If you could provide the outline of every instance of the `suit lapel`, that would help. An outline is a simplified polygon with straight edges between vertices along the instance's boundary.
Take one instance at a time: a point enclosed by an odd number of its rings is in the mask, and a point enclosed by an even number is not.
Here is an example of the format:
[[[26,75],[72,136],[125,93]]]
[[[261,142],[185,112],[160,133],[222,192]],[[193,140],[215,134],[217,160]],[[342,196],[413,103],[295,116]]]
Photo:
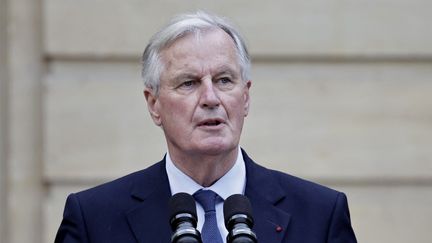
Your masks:
[[[137,241],[141,243],[163,243],[170,242],[171,231],[168,217],[168,201],[171,196],[168,180],[165,169],[165,160],[146,170],[146,175],[139,176],[137,180],[133,184],[131,196],[140,203],[126,212],[126,216]]]
[[[168,201],[171,196],[168,179],[165,169],[165,159],[145,171],[145,175],[138,176],[132,186],[131,196],[139,203],[126,212],[126,216],[130,226],[136,238],[139,243],[163,243],[170,242],[171,231],[168,217]],[[256,164],[242,151],[246,166],[247,183],[245,194],[250,200],[252,205],[255,223],[253,229],[257,234],[259,242],[274,243],[280,243],[285,238],[290,220],[290,214],[277,207],[278,203],[284,200],[285,196],[281,187],[274,179],[269,170]]]
[[[281,187],[270,173],[270,171],[254,163],[243,150],[243,156],[246,164],[247,182],[245,194],[250,200],[252,205],[255,224],[253,228],[257,235],[259,242],[274,243],[278,243],[282,242],[286,235],[291,215],[277,207],[278,203],[285,199],[285,195]]]

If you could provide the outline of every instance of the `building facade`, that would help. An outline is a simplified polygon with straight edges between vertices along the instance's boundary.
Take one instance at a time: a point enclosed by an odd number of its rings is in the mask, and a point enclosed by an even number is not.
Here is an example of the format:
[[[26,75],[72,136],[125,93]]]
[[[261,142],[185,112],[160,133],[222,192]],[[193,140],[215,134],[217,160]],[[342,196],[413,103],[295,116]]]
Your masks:
[[[217,1],[192,1],[36,0],[0,0],[0,103],[0,243],[39,242],[52,242],[61,219],[66,196],[70,193],[107,181],[146,167],[161,159],[166,150],[162,132],[150,119],[142,93],[143,87],[140,77],[140,56],[150,36],[175,14],[202,9],[226,16],[235,22],[247,39],[253,59],[252,71],[251,112],[246,120],[241,145],[257,161],[263,165],[315,181],[346,192],[348,196],[353,226],[360,242],[376,243],[413,241],[419,243],[429,242],[432,223],[432,79],[432,55],[431,2],[423,0],[367,1],[340,0],[324,1]]]

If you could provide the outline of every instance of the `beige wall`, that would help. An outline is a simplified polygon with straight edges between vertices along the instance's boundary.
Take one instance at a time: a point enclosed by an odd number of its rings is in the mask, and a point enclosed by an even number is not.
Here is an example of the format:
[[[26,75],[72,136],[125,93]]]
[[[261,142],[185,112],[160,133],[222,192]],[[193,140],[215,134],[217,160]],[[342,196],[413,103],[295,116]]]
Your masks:
[[[7,169],[6,165],[7,155],[6,157],[7,135],[7,102],[8,98],[7,93],[8,78],[7,71],[8,71],[7,64],[7,43],[7,28],[6,19],[7,21],[6,13],[7,15],[6,6],[6,0],[0,0],[0,243],[4,243],[7,242],[6,233],[7,232],[6,228],[7,218],[6,220],[7,203],[6,199],[7,197],[6,174]]]
[[[376,243],[389,242],[429,242],[432,212],[432,95],[432,32],[429,26],[431,2],[422,0],[368,1],[274,1],[265,4],[260,1],[180,1],[48,0],[40,1],[9,1],[7,25],[11,30],[8,44],[9,76],[1,76],[9,95],[1,111],[2,144],[9,148],[1,154],[1,165],[8,167],[8,179],[0,182],[9,193],[9,200],[0,199],[0,211],[6,208],[12,211],[3,223],[12,225],[8,231],[11,242],[52,242],[59,223],[67,194],[117,177],[149,165],[161,159],[165,146],[161,131],[153,125],[146,111],[139,74],[139,57],[150,36],[174,14],[201,8],[225,15],[234,20],[248,39],[253,59],[252,109],[245,126],[242,145],[254,159],[264,165],[316,181],[346,192],[349,198],[353,224],[360,242]],[[35,240],[24,240],[17,229],[27,228]],[[42,222],[35,228],[30,228],[34,222]],[[16,210],[23,207],[30,208],[24,212]]]
[[[7,133],[5,144],[7,148],[6,153],[7,157],[5,169],[6,173],[7,198],[1,200],[7,204],[6,210],[7,242],[42,242],[42,235],[44,223],[42,217],[42,209],[43,201],[42,194],[44,185],[42,175],[43,166],[42,161],[43,146],[42,129],[42,70],[43,62],[41,12],[41,1],[33,0],[16,0],[7,2],[7,12],[6,21],[7,25],[6,60],[8,70],[6,111]]]
[[[42,47],[41,2],[32,0],[3,1],[2,25],[5,35],[2,39],[2,47],[6,47],[2,53],[2,58],[6,68],[6,75],[2,74],[3,84],[1,93],[6,95],[2,99],[1,119],[3,124],[2,129],[8,128],[6,132],[2,130],[2,145],[6,148],[2,157],[2,178],[0,182],[5,190],[0,200],[5,211],[1,220],[5,235],[0,238],[6,242],[42,242],[42,234],[44,223],[42,217],[43,193],[42,162],[42,97],[41,93],[42,83]]]

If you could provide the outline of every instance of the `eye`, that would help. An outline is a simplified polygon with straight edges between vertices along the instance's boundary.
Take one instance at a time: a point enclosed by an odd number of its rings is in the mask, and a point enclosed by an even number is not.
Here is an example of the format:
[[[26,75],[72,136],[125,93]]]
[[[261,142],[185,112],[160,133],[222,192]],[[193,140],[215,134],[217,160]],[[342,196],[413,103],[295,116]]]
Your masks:
[[[189,81],[186,81],[180,84],[179,88],[188,89],[192,88],[196,83],[196,82],[192,80],[187,80]]]
[[[193,85],[193,81],[187,81],[183,83],[182,86],[184,86],[188,87]]]
[[[218,78],[215,82],[215,84],[219,89],[223,91],[227,91],[233,89],[235,86],[235,82],[231,77],[227,76],[226,77],[222,77]]]
[[[223,84],[228,84],[232,82],[233,81],[229,78],[227,77],[223,77],[219,79],[219,82]]]

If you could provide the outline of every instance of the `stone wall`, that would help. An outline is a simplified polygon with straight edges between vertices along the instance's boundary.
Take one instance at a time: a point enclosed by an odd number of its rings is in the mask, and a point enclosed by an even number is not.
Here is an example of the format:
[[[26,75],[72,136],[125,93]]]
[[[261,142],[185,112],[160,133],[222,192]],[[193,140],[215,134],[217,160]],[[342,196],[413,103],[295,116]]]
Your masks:
[[[44,224],[42,206],[46,199],[43,195],[44,186],[42,157],[43,151],[43,136],[42,125],[43,121],[42,92],[42,71],[43,61],[41,13],[42,2],[37,0],[17,0],[4,2],[6,16],[1,19],[6,21],[5,27],[6,37],[1,47],[5,47],[4,56],[7,74],[3,93],[6,95],[5,107],[1,114],[3,120],[7,129],[1,139],[6,149],[5,153],[2,157],[2,173],[6,178],[0,182],[5,188],[5,196],[0,199],[5,206],[6,212],[2,219],[5,230],[5,236],[0,237],[7,242],[43,242],[44,235],[42,235]]]
[[[0,226],[10,224],[8,231],[9,242],[52,242],[59,223],[67,194],[101,183],[145,167],[161,159],[166,149],[161,130],[154,126],[148,114],[142,92],[139,58],[150,36],[176,13],[204,9],[229,17],[238,25],[246,37],[253,57],[253,76],[251,112],[246,121],[241,144],[254,159],[264,165],[328,185],[347,193],[354,227],[360,242],[374,243],[411,241],[425,243],[430,241],[432,191],[432,61],[431,3],[425,0],[367,1],[273,1],[267,4],[260,1],[183,1],[45,0],[41,1],[19,0],[9,2],[7,24],[10,30],[7,55],[9,77],[2,74],[8,96],[5,108],[1,110],[2,145],[8,149],[1,154],[1,169],[8,168],[8,179],[0,181],[2,188],[7,188],[8,200],[2,197],[0,210],[9,209],[9,217],[0,220]],[[20,234],[23,228],[29,231],[33,240],[24,240]],[[42,222],[35,228],[30,228],[34,222]],[[29,211],[18,211],[25,206]],[[28,200],[34,203],[29,208]]]
[[[8,96],[7,89],[8,91],[7,58],[7,44],[6,46],[7,38],[7,28],[6,19],[7,21],[6,0],[0,0],[0,243],[7,243],[6,234],[6,227],[7,219],[6,221],[7,201],[7,188],[6,184],[7,182],[6,173],[7,169],[6,164],[7,157],[6,155],[7,145],[6,141],[7,141],[7,105]]]

